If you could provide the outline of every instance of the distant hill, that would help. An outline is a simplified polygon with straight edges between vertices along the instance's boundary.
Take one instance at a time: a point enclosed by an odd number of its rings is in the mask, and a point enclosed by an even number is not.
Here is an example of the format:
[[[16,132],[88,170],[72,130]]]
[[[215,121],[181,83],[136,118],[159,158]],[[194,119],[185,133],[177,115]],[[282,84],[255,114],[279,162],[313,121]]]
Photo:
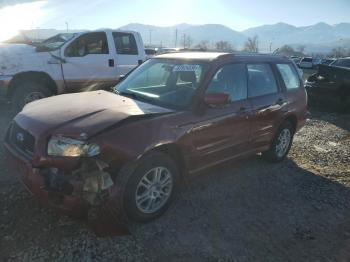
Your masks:
[[[173,26],[165,27],[160,27],[147,25],[137,24],[130,24],[120,27],[120,29],[125,30],[132,30],[140,32],[143,39],[146,44],[150,44],[150,33],[152,40],[152,44],[161,45],[169,47],[174,47],[176,41],[177,43],[177,47],[183,46],[184,35],[191,36],[192,44],[195,45],[203,41],[207,41],[213,45],[219,41],[226,41],[230,42],[233,46],[237,48],[242,46],[247,37],[243,34],[233,30],[223,25],[217,24],[195,25],[182,24]],[[176,40],[176,31],[177,32],[177,42]]]
[[[247,38],[257,35],[259,38],[259,46],[261,51],[268,52],[271,44],[272,51],[273,50],[285,44],[291,45],[295,47],[304,45],[306,51],[310,53],[315,52],[329,52],[333,48],[340,46],[347,47],[346,45],[350,42],[350,23],[343,23],[331,25],[322,22],[309,26],[298,27],[284,23],[279,23],[271,25],[265,25],[248,29],[241,32],[236,31],[219,24],[192,25],[186,24],[182,24],[169,27],[162,27],[140,24],[129,24],[119,28],[126,30],[134,30],[140,32],[146,44],[150,44],[150,33],[152,40],[152,44],[161,45],[171,47],[175,47],[175,42],[176,28],[178,36],[177,46],[181,46],[183,42],[183,34],[191,37],[193,46],[203,41],[208,41],[212,48],[217,41],[227,41],[237,49],[242,48]]]
[[[213,44],[219,41],[226,41],[230,42],[233,46],[238,47],[242,46],[247,37],[243,34],[219,24],[193,25],[183,24],[167,27],[160,27],[148,25],[138,24],[127,24],[119,29],[126,30],[132,30],[140,32],[143,39],[146,44],[150,44],[150,40],[152,44],[161,45],[169,47],[174,47],[176,41],[178,47],[183,46],[184,35],[189,36],[191,38],[193,45],[197,44],[203,41],[207,41],[212,44]],[[176,39],[176,31],[177,33],[177,42]]]
[[[271,25],[265,25],[252,28],[239,32],[220,24],[211,24],[199,25],[181,24],[165,27],[133,23],[118,28],[124,30],[132,30],[140,32],[145,44],[149,44],[166,47],[182,47],[184,36],[192,38],[192,47],[204,41],[208,42],[210,48],[214,47],[216,42],[221,41],[227,41],[236,49],[241,49],[248,37],[258,36],[260,51],[267,52],[286,44],[296,47],[301,45],[305,46],[305,51],[309,53],[323,53],[330,52],[332,48],[339,47],[350,48],[350,23],[343,23],[331,25],[322,22],[309,26],[298,27],[284,23],[279,23]],[[32,39],[44,39],[59,33],[66,32],[65,30],[45,29],[35,29],[33,30],[25,30],[21,31],[22,36],[16,36]],[[71,32],[84,31],[82,30],[69,30]]]
[[[343,46],[350,41],[350,23],[345,23],[330,25],[322,22],[311,26],[297,27],[283,23],[279,23],[272,25],[266,25],[248,29],[242,32],[244,34],[249,37],[256,35],[258,36],[262,47],[267,46],[271,43],[275,47],[285,44],[294,45],[292,46],[303,45],[306,47],[306,51],[313,52],[329,52],[333,47]]]

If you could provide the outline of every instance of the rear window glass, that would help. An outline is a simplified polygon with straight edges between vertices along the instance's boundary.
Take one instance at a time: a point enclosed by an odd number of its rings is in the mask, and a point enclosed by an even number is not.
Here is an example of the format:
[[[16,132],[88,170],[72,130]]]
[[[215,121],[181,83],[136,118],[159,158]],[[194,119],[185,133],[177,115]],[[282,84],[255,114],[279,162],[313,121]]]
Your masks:
[[[114,32],[113,35],[114,40],[116,48],[116,50],[118,54],[133,55],[137,55],[138,53],[136,41],[134,35],[129,33],[124,33]]]
[[[282,77],[287,90],[294,89],[298,88],[300,83],[299,84],[299,79],[297,73],[293,69],[290,64],[277,64],[277,67]]]
[[[250,97],[254,97],[275,93],[277,93],[278,89],[272,70],[269,64],[249,64],[247,65],[248,73],[248,96]]]

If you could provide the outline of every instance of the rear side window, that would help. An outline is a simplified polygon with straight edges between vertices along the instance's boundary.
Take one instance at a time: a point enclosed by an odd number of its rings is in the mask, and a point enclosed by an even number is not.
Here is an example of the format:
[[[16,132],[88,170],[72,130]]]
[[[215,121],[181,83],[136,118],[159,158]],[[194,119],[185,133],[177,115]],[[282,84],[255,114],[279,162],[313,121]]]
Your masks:
[[[114,32],[113,35],[114,41],[116,48],[117,53],[119,54],[134,55],[138,55],[138,51],[136,42],[135,38],[133,34],[127,33]]]
[[[230,64],[226,65],[219,69],[213,78],[206,91],[206,93],[224,93],[229,95],[231,102],[236,101],[242,100],[247,98],[247,82],[246,69],[244,64]]]
[[[247,64],[248,74],[248,96],[250,97],[254,97],[261,96],[278,92],[278,88],[276,82],[276,80],[274,76],[271,68],[269,64],[261,63],[263,64]]]
[[[81,36],[75,40],[66,48],[65,52],[65,56],[70,57],[82,57],[91,54],[108,54],[109,52],[107,38],[105,33],[103,32],[95,32],[93,33],[87,33]]]
[[[299,87],[300,83],[299,84],[299,79],[297,73],[293,69],[290,64],[277,64],[277,67],[281,75],[287,90],[296,89]]]

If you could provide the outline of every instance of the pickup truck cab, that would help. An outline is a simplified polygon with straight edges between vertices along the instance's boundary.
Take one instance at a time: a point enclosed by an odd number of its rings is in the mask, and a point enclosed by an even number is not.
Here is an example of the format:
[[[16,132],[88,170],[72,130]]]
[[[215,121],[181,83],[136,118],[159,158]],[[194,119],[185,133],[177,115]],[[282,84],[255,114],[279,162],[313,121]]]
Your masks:
[[[0,45],[0,93],[11,100],[16,111],[20,111],[26,103],[46,97],[58,94],[76,92],[86,90],[94,90],[114,86],[118,81],[121,75],[125,75],[132,69],[145,60],[144,46],[140,34],[132,31],[123,31],[107,29],[93,31],[59,34],[44,41],[38,45],[12,44],[6,44]]]

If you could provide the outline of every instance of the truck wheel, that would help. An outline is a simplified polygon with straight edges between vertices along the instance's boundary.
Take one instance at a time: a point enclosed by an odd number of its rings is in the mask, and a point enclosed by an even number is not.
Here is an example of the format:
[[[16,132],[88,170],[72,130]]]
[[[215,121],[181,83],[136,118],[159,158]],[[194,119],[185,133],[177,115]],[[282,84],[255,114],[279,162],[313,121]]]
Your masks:
[[[178,188],[179,182],[179,171],[174,161],[167,155],[160,152],[151,152],[145,156],[138,162],[134,168],[121,171],[118,175],[117,182],[122,188],[122,198],[124,210],[128,218],[134,221],[145,222],[155,219],[164,213],[170,205]]]
[[[270,162],[279,162],[283,160],[287,155],[291,147],[293,139],[294,133],[294,128],[290,121],[286,121],[281,125],[274,138],[271,146],[270,149],[262,154],[265,159]]]
[[[12,103],[13,109],[16,113],[17,112],[21,111],[25,105],[36,100],[38,100],[53,95],[52,91],[47,88],[46,88],[40,83],[30,81],[28,82],[23,82],[18,85],[15,90],[12,96]]]

